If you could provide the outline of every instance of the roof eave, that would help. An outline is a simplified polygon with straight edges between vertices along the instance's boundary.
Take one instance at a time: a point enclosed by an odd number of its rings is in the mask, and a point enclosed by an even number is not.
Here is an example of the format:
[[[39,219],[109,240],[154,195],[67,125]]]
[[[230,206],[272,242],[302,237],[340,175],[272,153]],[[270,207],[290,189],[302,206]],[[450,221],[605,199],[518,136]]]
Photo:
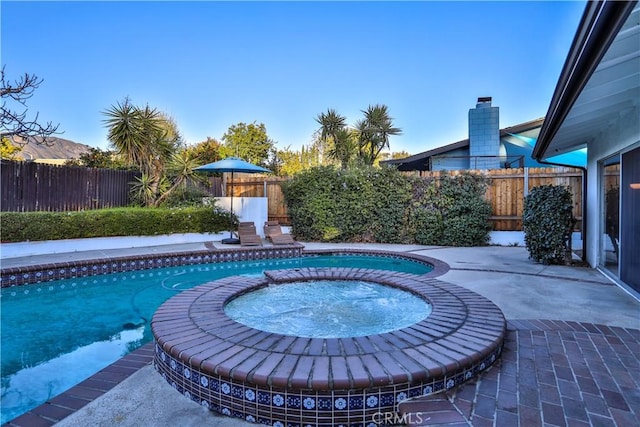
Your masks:
[[[581,92],[629,15],[638,1],[622,1],[606,0],[604,1],[589,1],[586,6],[556,87],[546,116],[532,153],[532,157],[539,161],[543,159],[552,141]]]

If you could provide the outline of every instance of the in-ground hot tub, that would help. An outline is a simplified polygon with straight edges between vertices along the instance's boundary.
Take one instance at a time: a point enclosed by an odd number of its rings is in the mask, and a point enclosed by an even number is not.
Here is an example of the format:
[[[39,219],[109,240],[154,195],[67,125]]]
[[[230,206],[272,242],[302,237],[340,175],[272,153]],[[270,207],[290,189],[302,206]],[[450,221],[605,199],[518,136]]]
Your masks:
[[[403,289],[369,282],[350,280],[315,280],[266,286],[237,296],[225,304],[225,313],[232,319],[245,325],[262,331],[301,337],[318,338],[344,338],[380,334],[410,326],[426,318],[431,313],[431,305],[421,297]]]
[[[410,398],[432,394],[451,388],[473,377],[491,365],[500,355],[505,332],[505,320],[499,308],[486,298],[464,288],[422,275],[363,269],[335,268],[307,268],[296,270],[267,271],[264,278],[229,277],[187,290],[165,302],[153,316],[152,329],[156,344],[155,367],[170,384],[187,397],[216,412],[254,422],[277,425],[309,425],[368,424],[380,418],[380,413],[395,412],[398,403]],[[403,289],[428,301],[432,307],[431,314],[414,324],[397,330],[373,335],[335,338],[309,338],[262,331],[237,322],[225,314],[225,304],[238,296],[266,286],[315,280],[350,280],[370,282]]]

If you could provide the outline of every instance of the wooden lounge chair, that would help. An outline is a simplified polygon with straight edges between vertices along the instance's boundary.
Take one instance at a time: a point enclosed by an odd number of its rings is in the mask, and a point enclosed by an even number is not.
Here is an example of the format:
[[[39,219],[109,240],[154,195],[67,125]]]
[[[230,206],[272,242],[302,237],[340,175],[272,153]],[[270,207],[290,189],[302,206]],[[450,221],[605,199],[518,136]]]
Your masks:
[[[283,245],[292,244],[295,242],[291,234],[287,233],[283,233],[280,224],[276,221],[266,221],[264,227],[264,231],[265,237],[269,240],[275,245]]]
[[[262,246],[262,241],[261,237],[257,233],[256,228],[254,223],[250,222],[239,222],[238,229],[237,233],[240,240],[240,246]]]

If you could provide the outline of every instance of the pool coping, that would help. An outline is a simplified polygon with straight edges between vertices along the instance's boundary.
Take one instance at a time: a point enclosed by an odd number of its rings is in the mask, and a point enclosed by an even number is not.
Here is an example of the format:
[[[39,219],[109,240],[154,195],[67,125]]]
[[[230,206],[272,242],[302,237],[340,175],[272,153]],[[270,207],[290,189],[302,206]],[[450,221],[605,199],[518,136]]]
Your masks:
[[[65,279],[166,267],[224,262],[256,261],[261,260],[297,257],[318,254],[353,254],[357,253],[400,258],[406,258],[433,266],[433,270],[428,273],[431,277],[437,277],[444,274],[449,270],[449,266],[440,260],[412,253],[381,250],[337,249],[305,250],[303,244],[297,242],[291,245],[229,248],[216,248],[210,245],[209,249],[175,252],[121,256],[22,266],[14,267],[0,268],[0,287],[5,288]]]

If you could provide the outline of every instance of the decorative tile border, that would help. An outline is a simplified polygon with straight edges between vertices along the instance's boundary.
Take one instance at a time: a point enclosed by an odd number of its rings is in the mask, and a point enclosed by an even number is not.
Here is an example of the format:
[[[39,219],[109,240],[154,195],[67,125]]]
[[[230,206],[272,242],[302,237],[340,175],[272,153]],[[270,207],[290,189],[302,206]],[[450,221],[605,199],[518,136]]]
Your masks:
[[[168,300],[155,313],[151,326],[156,344],[155,367],[176,390],[213,411],[236,418],[272,425],[367,425],[374,422],[376,413],[394,411],[401,401],[450,389],[474,377],[493,363],[501,353],[506,325],[502,312],[489,300],[469,290],[422,275],[356,268],[303,268],[265,272],[265,278],[230,277],[192,288]],[[236,295],[274,283],[327,279],[368,281],[406,289],[427,299],[433,306],[431,316],[411,326],[387,333],[363,337],[331,339],[292,337],[260,331],[232,321],[224,312],[224,303]]]
[[[427,396],[451,389],[473,378],[493,364],[501,354],[502,346],[498,347],[481,362],[460,371],[449,372],[444,376],[414,383],[407,382],[385,387],[355,390],[330,390],[326,391],[304,390],[296,390],[272,387],[261,387],[217,375],[208,375],[194,369],[166,353],[156,344],[156,356],[154,360],[154,367],[171,386],[185,397],[212,411],[228,416],[266,425],[300,427],[309,425],[316,426],[334,426],[338,425],[361,426],[380,426],[375,420],[380,420],[385,414],[398,412],[398,404],[413,398]]]
[[[304,255],[369,255],[390,258],[405,259],[431,266],[432,270],[426,274],[430,277],[438,277],[443,275],[450,270],[450,266],[446,263],[437,259],[421,255],[408,252],[399,252],[379,250],[363,249],[318,249],[311,251],[304,250]]]
[[[109,258],[50,264],[44,264],[0,269],[0,284],[2,288],[74,278],[89,277],[97,275],[134,271],[157,268],[225,262],[251,261],[319,255],[352,255],[359,254],[406,259],[432,266],[434,270],[427,274],[431,277],[437,277],[449,271],[449,266],[445,263],[436,259],[409,253],[402,253],[387,251],[346,249],[305,251],[303,244],[297,243],[292,245],[273,247],[218,249],[164,254],[157,254]]]
[[[213,263],[248,261],[283,258],[298,257],[302,256],[303,245],[297,243],[293,245],[274,247],[261,247],[206,250],[165,254],[157,254],[89,260],[65,263],[36,265],[22,267],[2,268],[0,275],[0,287],[9,287],[65,279],[158,268]]]

